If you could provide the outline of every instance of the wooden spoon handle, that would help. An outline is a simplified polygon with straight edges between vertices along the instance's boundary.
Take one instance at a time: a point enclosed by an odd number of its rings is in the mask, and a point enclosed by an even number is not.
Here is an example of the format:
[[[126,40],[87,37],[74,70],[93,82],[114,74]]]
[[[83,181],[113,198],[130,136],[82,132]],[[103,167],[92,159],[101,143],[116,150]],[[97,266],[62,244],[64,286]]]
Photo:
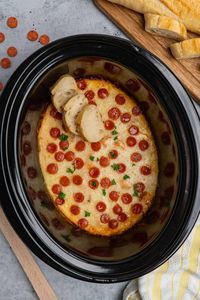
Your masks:
[[[7,240],[16,256],[32,285],[40,300],[58,300],[58,299],[55,294],[44,275],[35,261],[31,253],[25,245],[17,235],[9,223],[1,207],[0,208],[0,228],[2,232]]]

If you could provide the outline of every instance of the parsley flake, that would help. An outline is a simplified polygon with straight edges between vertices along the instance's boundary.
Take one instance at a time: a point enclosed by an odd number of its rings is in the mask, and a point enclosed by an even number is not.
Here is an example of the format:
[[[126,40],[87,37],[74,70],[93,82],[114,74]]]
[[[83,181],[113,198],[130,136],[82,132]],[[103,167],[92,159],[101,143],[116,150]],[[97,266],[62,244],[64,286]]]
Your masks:
[[[104,188],[102,191],[103,196],[106,196],[106,190]]]
[[[116,141],[118,138],[118,136],[115,136],[113,140]]]
[[[135,166],[137,164],[133,163],[132,166]]]
[[[72,168],[67,168],[66,172],[69,173],[73,174],[75,171],[75,167],[74,165],[72,170]]]
[[[58,194],[58,198],[63,199],[64,199],[65,195],[63,192],[61,192]]]
[[[99,161],[101,159],[97,158],[96,157],[96,161]]]
[[[109,154],[111,158],[115,158],[116,157],[116,153],[114,151],[110,151]]]
[[[94,161],[95,157],[94,156],[90,156],[89,159],[92,161]]]
[[[130,178],[130,175],[129,177],[126,173],[123,177],[124,181],[125,180]]]
[[[70,234],[68,235],[61,235],[63,239],[64,239],[68,242],[71,242]]]
[[[118,133],[119,132],[115,129],[111,132],[113,136],[114,135],[117,135]]]
[[[66,141],[68,138],[68,136],[64,134],[61,134],[59,137],[60,140],[62,141]]]
[[[112,185],[116,185],[116,183],[115,179],[112,179],[111,182]]]
[[[120,166],[119,165],[114,163],[114,164],[111,165],[111,167],[114,168],[112,169],[116,171],[119,170]]]
[[[87,211],[83,211],[85,212],[85,215],[83,216],[88,217],[92,214],[91,213]]]
[[[92,181],[92,186],[94,187],[98,186],[97,185],[96,181]]]
[[[139,193],[135,190],[134,189],[133,196],[138,197],[139,197]]]

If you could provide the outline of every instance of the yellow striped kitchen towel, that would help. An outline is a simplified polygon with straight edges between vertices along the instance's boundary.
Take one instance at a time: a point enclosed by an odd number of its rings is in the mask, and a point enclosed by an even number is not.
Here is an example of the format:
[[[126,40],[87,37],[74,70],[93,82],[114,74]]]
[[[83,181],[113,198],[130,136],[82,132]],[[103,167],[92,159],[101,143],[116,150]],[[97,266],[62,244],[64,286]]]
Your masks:
[[[123,300],[193,300],[200,300],[200,216],[197,222],[191,233],[185,242],[177,252],[164,264],[152,272],[140,278],[129,283],[123,294]]]

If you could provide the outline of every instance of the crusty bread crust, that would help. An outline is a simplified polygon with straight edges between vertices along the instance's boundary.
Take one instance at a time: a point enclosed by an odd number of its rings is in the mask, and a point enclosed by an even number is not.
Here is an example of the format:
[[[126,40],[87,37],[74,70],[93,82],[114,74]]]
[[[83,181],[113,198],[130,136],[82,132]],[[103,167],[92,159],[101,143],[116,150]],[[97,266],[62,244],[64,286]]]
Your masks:
[[[177,20],[170,17],[162,16],[148,13],[144,15],[145,21],[145,30],[150,33],[152,34],[161,36],[174,39],[178,41],[181,41],[187,38],[187,32],[186,28],[183,23],[182,23]]]
[[[170,46],[170,49],[173,55],[176,59],[184,59],[200,57],[200,38],[196,38],[194,39],[190,39],[179,43],[175,43]]]
[[[115,123],[118,138],[114,141],[113,131],[106,130],[107,136],[100,142],[101,146],[100,150],[96,152],[92,150],[90,143],[85,141],[86,145],[84,151],[76,151],[76,143],[81,140],[80,136],[75,135],[68,131],[64,131],[62,125],[62,121],[52,117],[50,113],[53,105],[49,105],[43,117],[41,125],[38,133],[39,155],[39,160],[42,172],[48,191],[53,202],[60,213],[69,222],[77,226],[80,219],[84,218],[88,220],[88,226],[84,229],[93,235],[110,236],[120,234],[130,228],[139,221],[148,210],[152,203],[156,191],[158,172],[158,161],[157,152],[153,137],[144,116],[142,114],[135,117],[132,114],[131,119],[128,123],[121,123],[120,117]],[[105,123],[108,118],[108,111],[113,107],[118,107],[122,114],[127,112],[131,113],[132,109],[136,104],[134,100],[112,84],[103,80],[86,79],[87,85],[87,89],[95,91],[95,101]],[[68,161],[65,159],[61,162],[55,161],[55,153],[49,153],[46,146],[52,143],[57,144],[57,150],[62,152],[71,151],[75,152],[75,157],[81,158],[84,162],[84,166],[80,169],[73,170],[73,161]],[[120,205],[128,217],[126,221],[122,222],[118,221],[118,227],[113,229],[109,227],[109,224],[105,224],[100,221],[100,218],[103,213],[109,214],[110,218],[117,220],[118,216],[113,212],[113,208],[116,204]],[[62,186],[62,191],[64,194],[64,203],[61,205],[56,204],[57,195],[52,190],[53,185],[60,184],[60,178],[66,175],[71,183],[67,186]],[[66,151],[60,149],[60,139],[52,137],[49,133],[52,128],[58,128],[61,134],[63,133],[68,136],[69,147]],[[98,189],[91,189],[87,183],[92,179],[89,174],[89,170],[94,166],[99,168],[100,174],[96,179],[99,183]],[[131,135],[127,132],[132,124],[139,128],[139,133],[135,136],[137,143],[134,147],[128,147],[126,143],[127,137]],[[118,157],[114,159],[110,159],[110,164],[106,167],[101,167],[99,159],[103,156],[109,157],[109,152],[114,149],[118,151]],[[134,192],[133,186],[137,182],[143,182],[145,185],[145,192],[140,195]],[[108,188],[103,188],[100,183],[102,178],[106,177],[115,182]],[[118,173],[112,164],[123,163],[127,166],[125,173]],[[47,171],[47,166],[55,162],[59,168],[56,174],[49,174]],[[106,88],[109,95],[106,99],[99,99],[97,93],[100,88]],[[132,152],[140,152],[142,156],[142,160],[134,163],[130,159]],[[146,151],[140,151],[138,142],[144,139],[150,144]],[[128,193],[132,196],[132,200],[130,204],[124,204],[121,198],[123,193]],[[143,165],[147,165],[151,167],[151,174],[147,176],[142,175],[140,170]],[[78,192],[84,193],[84,200],[80,203],[75,202],[73,194]],[[98,201],[103,201],[106,205],[106,210],[100,213],[96,208]],[[119,198],[116,203],[110,199],[109,195],[111,191],[115,191],[119,193]],[[84,180],[80,186],[73,183],[73,175],[79,175]],[[139,214],[132,213],[132,208],[135,203],[142,205],[142,210]],[[115,97],[119,94],[125,97],[125,103],[121,105],[116,104]],[[80,209],[79,215],[74,215],[70,209],[72,205],[77,205]],[[70,168],[74,174],[65,171]],[[124,175],[128,175],[128,178],[124,179]],[[85,91],[79,91],[84,93]]]

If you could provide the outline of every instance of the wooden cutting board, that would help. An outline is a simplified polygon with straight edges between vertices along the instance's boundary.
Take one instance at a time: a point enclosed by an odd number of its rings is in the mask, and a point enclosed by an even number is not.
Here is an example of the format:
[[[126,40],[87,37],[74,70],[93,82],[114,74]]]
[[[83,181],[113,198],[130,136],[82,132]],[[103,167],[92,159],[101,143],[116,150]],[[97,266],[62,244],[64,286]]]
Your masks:
[[[168,48],[170,44],[174,42],[173,40],[161,37],[158,37],[145,32],[144,27],[144,20],[143,15],[130,10],[118,5],[111,3],[106,0],[94,0],[95,4],[131,39],[139,44],[154,54],[162,60],[175,74],[181,81],[195,99],[200,103],[200,58],[185,60],[178,60],[174,59],[170,52]],[[200,37],[192,33],[188,33],[188,38],[196,37]]]

